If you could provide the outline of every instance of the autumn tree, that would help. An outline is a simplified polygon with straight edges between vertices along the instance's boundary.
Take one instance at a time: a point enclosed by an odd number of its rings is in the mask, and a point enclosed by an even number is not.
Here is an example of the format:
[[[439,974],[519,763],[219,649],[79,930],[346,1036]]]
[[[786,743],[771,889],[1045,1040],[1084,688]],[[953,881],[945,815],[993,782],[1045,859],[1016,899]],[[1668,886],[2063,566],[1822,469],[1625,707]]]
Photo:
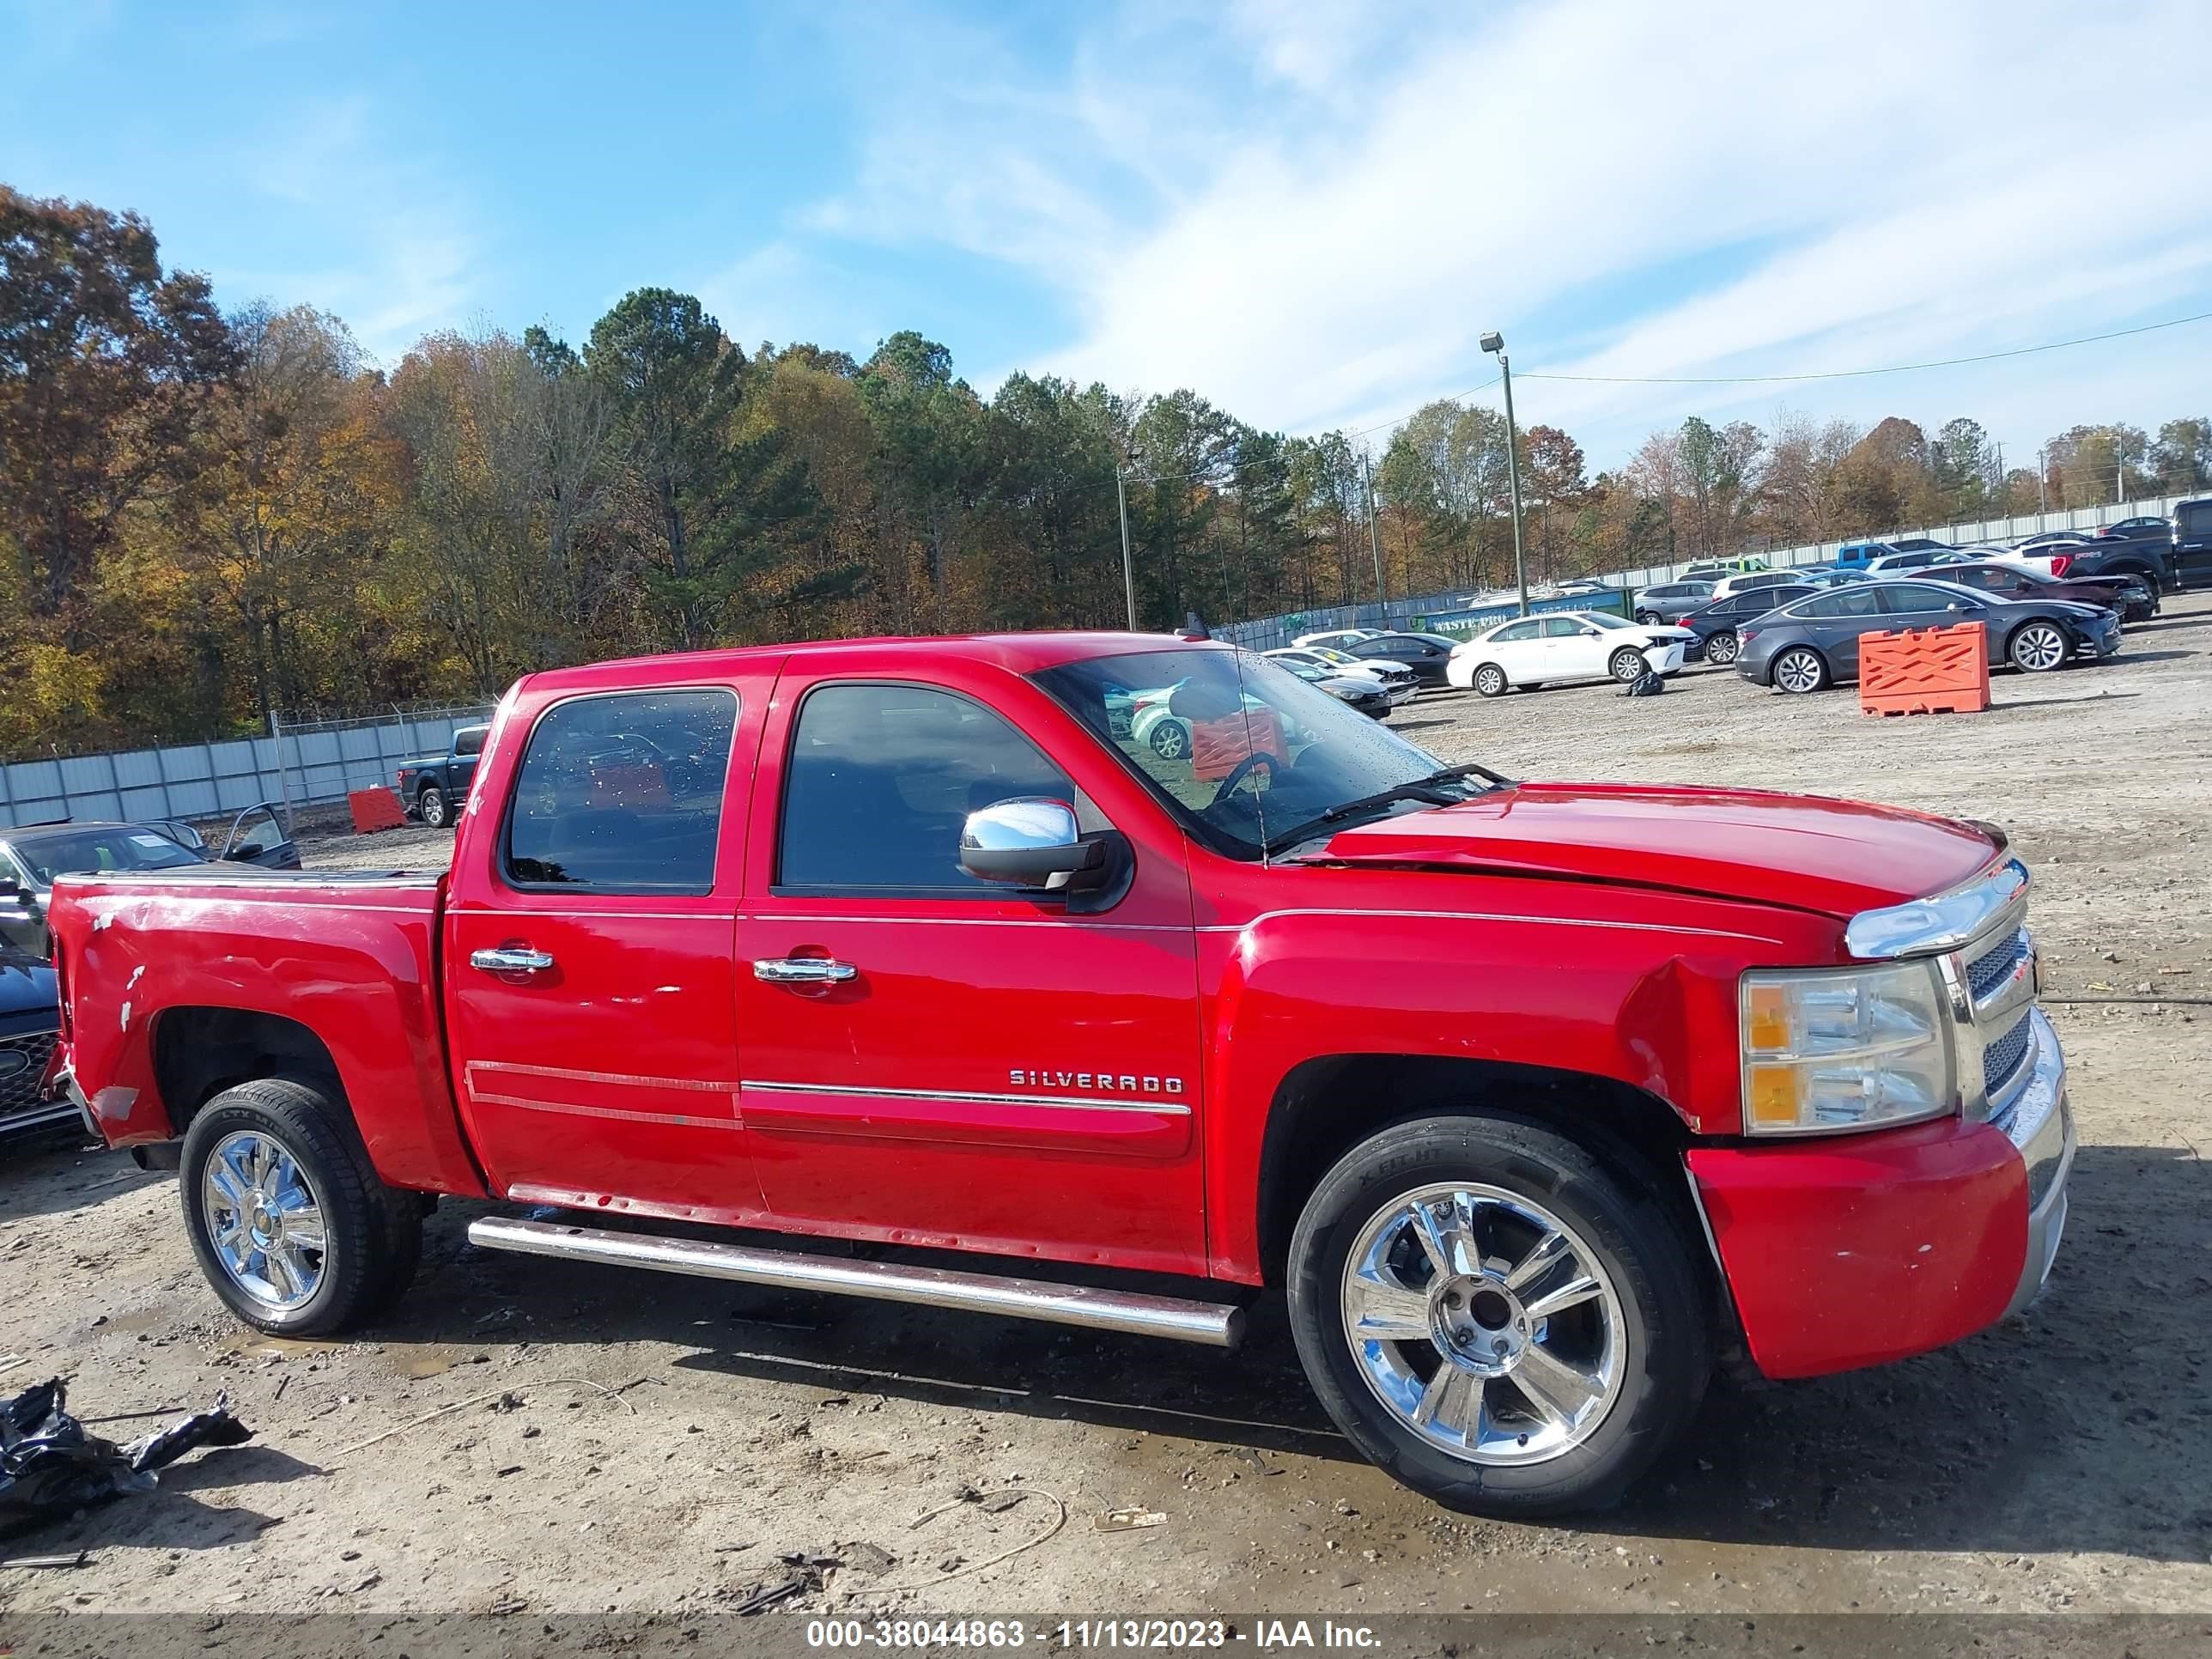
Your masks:
[[[237,367],[236,348],[201,275],[162,272],[155,234],[143,219],[66,201],[34,199],[0,185],[0,528],[15,556],[22,599],[33,617],[76,625],[73,605],[133,506],[189,469],[192,443],[213,398]]]

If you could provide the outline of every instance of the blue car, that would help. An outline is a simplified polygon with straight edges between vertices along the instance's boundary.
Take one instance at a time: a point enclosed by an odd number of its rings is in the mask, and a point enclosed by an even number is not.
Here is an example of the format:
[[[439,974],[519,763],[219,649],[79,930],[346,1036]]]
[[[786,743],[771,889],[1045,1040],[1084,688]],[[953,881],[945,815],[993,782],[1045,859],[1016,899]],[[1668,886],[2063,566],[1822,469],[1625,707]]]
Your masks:
[[[46,1075],[58,1036],[58,1000],[56,974],[48,961],[14,945],[0,944],[0,1139],[76,1120],[79,1115],[74,1103],[46,1097]]]

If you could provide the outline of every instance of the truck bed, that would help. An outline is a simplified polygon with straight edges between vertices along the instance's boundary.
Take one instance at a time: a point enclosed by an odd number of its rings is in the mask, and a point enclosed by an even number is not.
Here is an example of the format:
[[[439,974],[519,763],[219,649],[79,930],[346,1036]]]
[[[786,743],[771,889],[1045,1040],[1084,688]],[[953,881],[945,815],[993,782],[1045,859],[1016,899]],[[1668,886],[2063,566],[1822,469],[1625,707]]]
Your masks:
[[[188,1077],[184,1051],[206,1048],[210,1032],[237,1042],[276,1018],[260,1011],[283,1008],[286,1049],[321,1048],[346,1092],[373,1161],[387,1183],[428,1191],[482,1192],[482,1181],[462,1141],[445,1065],[438,957],[444,875],[398,871],[258,871],[213,864],[187,870],[64,877],[57,883],[51,921],[70,1018],[71,1061],[76,1085],[112,1145],[159,1144],[179,1133],[176,1117],[199,1102],[167,1099]]]

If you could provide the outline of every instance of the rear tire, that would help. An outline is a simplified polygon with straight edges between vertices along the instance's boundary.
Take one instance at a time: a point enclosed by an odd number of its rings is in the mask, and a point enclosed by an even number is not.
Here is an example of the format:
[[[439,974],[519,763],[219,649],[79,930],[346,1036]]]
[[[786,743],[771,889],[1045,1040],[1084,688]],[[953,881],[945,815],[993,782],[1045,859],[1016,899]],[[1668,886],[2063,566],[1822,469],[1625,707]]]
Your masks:
[[[239,1085],[215,1097],[194,1115],[183,1142],[179,1184],[189,1237],[210,1286],[243,1322],[273,1335],[319,1336],[340,1333],[381,1313],[405,1289],[420,1261],[421,1201],[416,1194],[388,1188],[378,1178],[350,1120],[327,1088],[294,1079],[264,1079]]]
[[[1500,1116],[1455,1114],[1399,1123],[1353,1148],[1323,1178],[1306,1203],[1291,1243],[1286,1288],[1293,1333],[1308,1377],[1328,1414],[1363,1454],[1400,1480],[1450,1508],[1503,1518],[1550,1515],[1609,1505],[1667,1448],[1692,1417],[1713,1368],[1708,1299],[1694,1267],[1699,1247],[1657,1197],[1622,1183],[1585,1147],[1535,1123]],[[1423,1234],[1437,1238],[1449,1268],[1440,1270]]]
[[[418,795],[418,810],[426,826],[434,829],[446,827],[449,816],[448,802],[443,789],[436,786],[425,786]]]
[[[1639,624],[1647,626],[1658,625],[1662,619],[1656,613],[1640,611],[1635,614],[1634,620]]]
[[[1716,665],[1727,666],[1735,662],[1739,652],[1739,642],[1733,630],[1723,630],[1710,636],[1705,644],[1705,655],[1708,661]]]
[[[1797,695],[1808,695],[1826,688],[1830,679],[1828,666],[1818,653],[1806,647],[1793,647],[1778,654],[1771,667],[1772,683],[1786,692]]]

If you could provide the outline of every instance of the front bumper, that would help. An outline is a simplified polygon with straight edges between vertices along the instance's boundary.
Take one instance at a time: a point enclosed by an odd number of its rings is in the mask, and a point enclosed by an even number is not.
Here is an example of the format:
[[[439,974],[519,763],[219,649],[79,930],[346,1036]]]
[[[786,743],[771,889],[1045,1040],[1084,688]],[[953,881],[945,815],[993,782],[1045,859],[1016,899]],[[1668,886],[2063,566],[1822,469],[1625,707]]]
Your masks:
[[[1672,675],[1680,672],[1685,662],[1686,642],[1676,641],[1654,645],[1645,649],[1643,654],[1653,671],[1662,675]]]
[[[1885,1363],[1958,1342],[2027,1305],[2043,1287],[2055,1260],[2067,1215],[2066,1188],[2076,1144],[2067,1098],[2064,1055],[2041,1012],[2032,1012],[2027,1083],[1986,1122],[1953,1117],[1895,1129],[1780,1144],[1694,1146],[1685,1155],[1692,1190],[1731,1293],[1753,1362],[1770,1377],[1804,1377]]]

